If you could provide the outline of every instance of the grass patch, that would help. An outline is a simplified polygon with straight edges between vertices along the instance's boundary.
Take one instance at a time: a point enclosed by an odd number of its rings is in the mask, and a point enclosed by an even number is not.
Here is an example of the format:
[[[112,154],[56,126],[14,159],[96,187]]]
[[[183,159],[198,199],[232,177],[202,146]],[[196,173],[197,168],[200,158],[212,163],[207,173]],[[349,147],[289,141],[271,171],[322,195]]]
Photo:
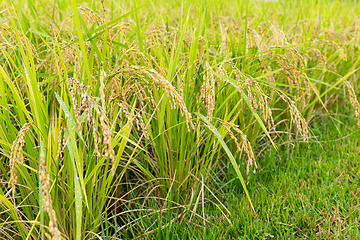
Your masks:
[[[205,208],[205,215],[209,223],[203,226],[202,221],[190,221],[185,217],[182,222],[178,220],[166,227],[165,223],[173,221],[171,217],[165,220],[156,219],[163,222],[164,229],[157,229],[146,237],[150,239],[292,239],[357,239],[360,235],[360,207],[359,196],[360,192],[359,177],[359,130],[355,127],[348,127],[355,123],[354,119],[345,115],[336,118],[342,122],[337,124],[340,134],[329,118],[322,118],[315,121],[312,129],[318,137],[308,144],[295,143],[291,148],[291,154],[283,151],[289,147],[284,147],[280,154],[275,154],[274,150],[266,150],[260,157],[261,170],[248,178],[248,189],[257,213],[256,215],[251,214],[251,209],[246,198],[243,193],[242,186],[236,180],[236,174],[229,164],[215,170],[210,184],[215,193],[222,201],[230,212],[229,217],[233,225],[230,225],[222,215],[220,211],[207,201]],[[224,172],[221,178],[219,172]],[[209,200],[213,200],[208,193]]]
[[[337,125],[342,134],[339,134],[330,120],[320,120],[314,123],[313,129],[319,137],[317,142],[313,142],[308,145],[296,144],[291,155],[284,153],[276,156],[271,152],[266,152],[262,159],[263,169],[253,176],[253,185],[249,187],[253,201],[257,208],[257,217],[246,214],[243,197],[240,198],[236,190],[240,188],[232,182],[225,192],[231,191],[229,204],[237,226],[232,236],[240,235],[252,239],[272,238],[291,239],[330,239],[334,238],[345,239],[355,239],[359,237],[359,220],[360,216],[359,195],[359,177],[357,173],[359,168],[359,132],[357,127],[349,128],[349,123],[354,122],[344,118],[344,125]]]

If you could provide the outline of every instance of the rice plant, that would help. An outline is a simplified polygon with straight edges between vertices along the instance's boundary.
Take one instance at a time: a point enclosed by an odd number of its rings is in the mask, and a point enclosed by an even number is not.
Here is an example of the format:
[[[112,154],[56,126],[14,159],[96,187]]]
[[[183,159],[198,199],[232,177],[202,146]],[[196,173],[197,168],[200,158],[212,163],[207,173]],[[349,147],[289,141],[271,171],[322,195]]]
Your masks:
[[[234,170],[249,204],[249,214],[257,214],[247,189],[249,176],[261,168],[257,159],[258,152],[272,147],[277,152],[280,145],[297,142],[312,143],[314,136],[310,128],[313,118],[341,105],[352,106],[352,112],[360,126],[360,106],[358,101],[360,60],[359,56],[360,24],[358,17],[360,6],[356,1],[312,1],[308,0],[288,1],[161,1],[91,1],[59,0],[55,1],[3,0],[0,4],[0,47],[0,170],[0,237],[7,239],[110,239],[125,237],[143,237],[171,223],[162,223],[159,219],[167,217],[176,221],[188,222],[196,218],[206,226],[205,204],[209,195],[215,200],[211,202],[232,225],[228,209],[211,190],[210,172],[227,161]]]

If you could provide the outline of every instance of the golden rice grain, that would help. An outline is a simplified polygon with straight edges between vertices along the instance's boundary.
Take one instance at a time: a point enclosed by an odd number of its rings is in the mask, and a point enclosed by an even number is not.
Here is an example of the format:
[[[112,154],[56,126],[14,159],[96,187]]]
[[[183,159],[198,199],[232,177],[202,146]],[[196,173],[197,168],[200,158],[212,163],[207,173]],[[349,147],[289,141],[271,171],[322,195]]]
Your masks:
[[[211,121],[212,123],[213,114],[215,107],[215,79],[210,66],[208,62],[206,62],[205,65],[204,82],[206,83],[205,86],[205,94],[207,113],[207,117],[210,123]]]
[[[295,102],[285,95],[281,94],[280,95],[280,96],[288,105],[290,109],[291,119],[296,125],[299,132],[302,137],[304,142],[308,142],[309,138],[308,125],[306,121],[303,117],[300,112],[297,108],[295,104]]]
[[[192,122],[192,117],[190,113],[188,111],[184,101],[178,92],[177,92],[175,87],[169,82],[160,74],[153,69],[148,69],[141,67],[132,66],[131,68],[125,70],[125,71],[129,71],[141,78],[144,78],[144,74],[145,75],[152,81],[147,83],[151,84],[154,84],[158,86],[161,86],[166,93],[172,98],[174,105],[174,107],[171,101],[169,101],[171,108],[177,107],[179,109],[182,116],[185,116],[188,129],[190,132],[190,127],[195,130],[195,126]],[[142,79],[145,80],[146,82],[146,79]]]
[[[60,240],[61,238],[61,234],[57,226],[57,220],[55,211],[53,208],[52,199],[50,193],[50,181],[49,174],[48,174],[46,162],[45,155],[44,151],[41,151],[40,156],[40,165],[39,176],[42,187],[42,192],[44,199],[44,211],[48,214],[49,218],[49,230],[52,235],[52,240]]]
[[[227,122],[226,123],[224,120],[223,125],[227,130],[230,136],[235,142],[239,151],[241,151],[237,139],[230,130],[232,129],[237,133],[240,135],[243,148],[248,157],[247,168],[247,176],[249,173],[250,168],[253,164],[255,166],[254,173],[256,172],[257,166],[254,155],[253,150],[250,143],[247,139],[247,136],[239,129],[237,125]]]
[[[358,100],[357,99],[356,94],[353,87],[352,86],[348,81],[344,80],[346,86],[350,97],[350,102],[352,106],[353,107],[355,112],[355,116],[357,119],[357,124],[359,128],[360,126],[360,105]]]
[[[17,138],[13,143],[11,148],[9,164],[10,168],[10,174],[9,185],[12,189],[13,193],[15,193],[15,184],[17,183],[17,179],[16,172],[17,174],[16,168],[16,164],[22,164],[24,159],[23,154],[23,148],[25,144],[25,133],[30,130],[31,123],[27,123],[23,125],[18,134]]]
[[[77,124],[78,129],[81,134],[81,123],[80,112],[80,108],[77,101],[76,96],[77,95],[76,91],[74,87],[74,84],[76,84],[77,80],[73,78],[69,78],[68,81],[69,89],[72,103],[75,116],[75,117]]]
[[[99,14],[95,12],[91,9],[87,7],[81,7],[81,5],[78,9],[81,14],[82,15],[91,22],[94,23],[96,23],[95,22],[99,24],[103,23],[103,19],[99,16]]]
[[[267,123],[268,127],[269,130],[273,130],[275,127],[271,109],[267,100],[267,96],[262,91],[260,86],[256,80],[250,76],[248,76],[244,74],[236,68],[234,68],[234,72],[237,80],[237,84],[240,89],[242,88],[243,82],[245,82],[245,87],[247,91],[247,99],[248,97],[250,107],[253,111],[260,110],[263,118]]]
[[[281,30],[276,22],[273,22],[270,27],[270,31],[272,32],[274,36],[274,40],[275,40],[277,45],[284,46],[285,46],[289,44],[284,32]]]
[[[95,110],[100,118],[100,126],[102,130],[103,138],[103,153],[107,159],[107,157],[109,157],[111,162],[112,167],[111,172],[113,175],[115,172],[116,167],[115,164],[115,156],[114,151],[112,147],[111,141],[112,137],[111,129],[109,125],[108,120],[106,116],[106,102],[105,89],[105,85],[104,81],[106,76],[105,70],[101,70],[100,79],[100,90],[99,88],[100,100],[101,104],[100,109],[98,106],[94,105]]]
[[[221,30],[222,38],[220,48],[220,54],[226,53],[225,52],[225,50],[228,44],[228,30],[230,30],[226,27],[222,32]]]

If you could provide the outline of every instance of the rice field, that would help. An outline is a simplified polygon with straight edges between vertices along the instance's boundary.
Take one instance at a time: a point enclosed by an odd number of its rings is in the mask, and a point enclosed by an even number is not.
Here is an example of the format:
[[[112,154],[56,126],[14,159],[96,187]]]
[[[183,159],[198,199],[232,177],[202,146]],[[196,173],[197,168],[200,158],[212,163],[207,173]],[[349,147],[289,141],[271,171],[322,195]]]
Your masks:
[[[306,167],[317,169],[319,159],[326,159],[328,171],[339,172],[338,166],[331,160],[332,142],[319,139],[323,136],[345,139],[339,153],[349,166],[340,175],[359,170],[357,140],[360,118],[359,92],[360,88],[360,2],[348,0],[288,0],[271,1],[211,0],[153,1],[75,0],[0,0],[0,239],[172,239],[201,238],[236,239],[343,238],[347,234],[354,240],[359,234],[359,209],[356,195],[351,203],[354,208],[348,225],[307,223],[300,214],[296,221],[312,228],[293,232],[271,230],[263,232],[256,228],[268,223],[276,214],[269,210],[265,219],[263,210],[280,200],[261,202],[268,197],[257,188],[262,180],[270,191],[283,191],[278,186],[286,187],[298,169]],[[284,176],[284,183],[270,185],[269,180]],[[271,171],[283,167],[282,156],[287,159],[288,171]],[[307,163],[293,165],[306,151]],[[284,197],[301,205],[297,194]],[[313,211],[319,220],[330,212]],[[345,188],[357,192],[360,186],[349,184]],[[339,180],[333,175],[326,182]],[[324,202],[328,195],[318,195]],[[358,182],[355,173],[350,178]],[[339,201],[346,201],[343,193]],[[253,223],[258,218],[260,225]],[[317,189],[324,190],[319,183]],[[283,223],[292,226],[296,223]]]

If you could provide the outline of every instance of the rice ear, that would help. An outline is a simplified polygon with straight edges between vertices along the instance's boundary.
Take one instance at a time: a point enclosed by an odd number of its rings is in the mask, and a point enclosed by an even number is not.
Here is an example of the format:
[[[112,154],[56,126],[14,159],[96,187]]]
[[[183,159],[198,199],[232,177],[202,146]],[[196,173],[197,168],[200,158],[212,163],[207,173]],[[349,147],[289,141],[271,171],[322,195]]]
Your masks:
[[[254,155],[253,150],[249,141],[248,140],[246,135],[239,129],[237,125],[224,121],[223,122],[223,127],[226,129],[230,136],[234,141],[237,147],[238,151],[241,151],[241,149],[237,139],[230,129],[232,129],[237,133],[239,134],[241,138],[241,142],[244,150],[248,157],[247,166],[247,175],[249,175],[249,171],[251,166],[253,165],[255,166],[254,173],[256,172],[257,166]]]
[[[57,226],[57,219],[55,210],[54,210],[51,196],[50,191],[50,180],[47,168],[44,149],[42,149],[40,155],[40,167],[39,176],[42,188],[42,192],[44,199],[44,211],[48,214],[49,218],[49,230],[52,235],[52,240],[60,240],[61,238],[61,234]]]
[[[296,125],[299,132],[302,137],[304,142],[308,142],[309,138],[308,124],[301,114],[297,107],[296,108],[295,102],[285,95],[281,94],[280,95],[280,96],[288,105],[290,109],[291,119]]]
[[[345,80],[345,85],[348,91],[350,99],[350,102],[355,112],[355,116],[357,120],[357,124],[359,128],[360,126],[360,105],[358,100],[357,99],[353,86],[349,82]]]
[[[9,185],[12,189],[13,193],[15,193],[15,185],[17,182],[17,178],[16,174],[17,174],[16,168],[16,164],[20,164],[23,163],[24,159],[23,154],[23,150],[25,143],[25,133],[30,130],[30,125],[31,127],[32,123],[27,123],[23,125],[18,134],[17,138],[13,143],[11,147],[10,158],[9,162],[10,170],[10,174]]]

